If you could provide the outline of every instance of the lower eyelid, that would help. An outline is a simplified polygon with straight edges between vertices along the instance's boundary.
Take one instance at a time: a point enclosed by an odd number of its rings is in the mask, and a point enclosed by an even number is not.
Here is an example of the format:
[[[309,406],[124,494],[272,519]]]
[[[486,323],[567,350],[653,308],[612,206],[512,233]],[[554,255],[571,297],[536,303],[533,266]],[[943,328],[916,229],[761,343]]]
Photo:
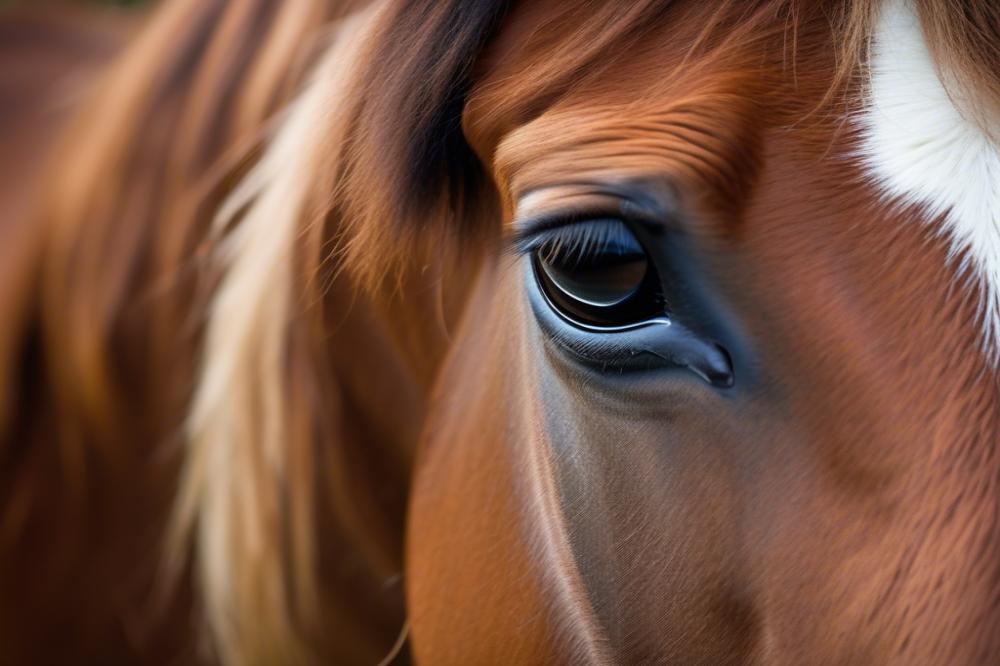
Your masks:
[[[718,389],[734,386],[734,372],[731,357],[726,349],[709,338],[699,335],[677,322],[664,316],[654,317],[627,326],[591,330],[563,319],[548,303],[531,271],[525,276],[528,281],[528,300],[549,349],[571,356],[578,362],[605,372],[612,371],[620,373],[664,368],[687,369]]]

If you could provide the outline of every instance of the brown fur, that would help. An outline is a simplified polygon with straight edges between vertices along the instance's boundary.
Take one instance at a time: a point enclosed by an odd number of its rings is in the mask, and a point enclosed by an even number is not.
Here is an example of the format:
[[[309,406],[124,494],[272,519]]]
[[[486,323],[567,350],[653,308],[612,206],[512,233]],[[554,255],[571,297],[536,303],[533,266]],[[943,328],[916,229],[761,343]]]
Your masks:
[[[814,165],[850,147],[843,114],[856,104],[878,1],[642,2],[525,3],[418,0],[385,2],[331,125],[314,128],[316,144],[343,139],[313,170],[290,282],[291,312],[281,327],[282,373],[260,379],[283,396],[282,473],[273,475],[250,437],[243,453],[255,460],[250,488],[265,508],[233,514],[259,527],[264,547],[233,568],[244,599],[231,635],[198,649],[198,601],[212,582],[201,578],[189,523],[165,598],[159,595],[165,536],[186,451],[184,423],[195,392],[211,296],[229,268],[210,227],[220,205],[266,150],[337,20],[368,3],[174,0],[161,7],[101,75],[70,121],[19,113],[29,102],[3,102],[3,132],[20,140],[4,156],[4,187],[0,198],[0,591],[2,663],[214,661],[267,663],[283,659],[368,663],[385,656],[410,612],[418,655],[426,661],[603,659],[614,649],[633,659],[797,661],[819,654],[864,661],[982,663],[995,650],[995,599],[970,597],[996,588],[996,517],[986,508],[996,496],[995,389],[975,361],[971,298],[918,278],[937,274],[945,251],[887,210],[871,214],[872,194],[843,203],[828,184],[857,183],[851,168]],[[673,537],[721,564],[687,573],[718,596],[682,590],[680,609],[646,596],[638,577],[620,582],[654,621],[698,639],[683,645],[648,642],[639,616],[633,636],[598,635],[602,608],[568,611],[539,534],[519,534],[526,488],[551,490],[560,470],[529,406],[543,389],[527,379],[533,362],[501,330],[524,330],[525,318],[511,298],[518,280],[495,256],[519,192],[609,167],[621,173],[668,172],[693,193],[689,204],[717,223],[705,243],[738,243],[742,263],[713,268],[723,283],[746,286],[738,304],[757,333],[793,352],[768,359],[777,376],[814,378],[787,407],[810,432],[830,435],[814,460],[799,458],[794,433],[758,426],[779,445],[761,458],[685,457],[689,471],[673,479],[704,500],[704,524],[726,526],[739,468],[799,469],[794,496],[828,527],[798,539],[751,535],[771,556],[677,526]],[[919,0],[918,7],[938,62],[991,118],[1000,97],[998,15],[990,0]],[[829,303],[845,264],[868,284],[910,285],[876,316],[870,336],[885,341],[906,318],[921,317],[894,354],[865,356],[865,338],[845,330]],[[867,220],[868,250],[852,249],[842,214],[793,235],[810,209],[781,197],[779,182],[794,182]],[[751,530],[772,521],[784,479],[772,472],[750,490]],[[63,54],[91,74],[114,48],[104,35]],[[891,550],[862,532],[883,519],[884,504],[915,507],[885,527],[903,547]],[[888,360],[891,370],[801,354],[804,349],[852,349],[851,359]],[[635,461],[607,460],[613,488],[628,498]],[[860,444],[880,433],[885,442],[921,441],[866,459]],[[872,577],[860,584],[825,551],[834,544]],[[759,275],[810,276],[776,297]],[[645,580],[655,580],[657,563],[624,550]],[[951,470],[941,479],[914,473],[930,459]],[[431,421],[417,470],[412,461],[429,412]],[[517,476],[524,460],[532,460],[535,486]],[[821,388],[868,385],[861,397]],[[862,321],[881,304],[872,296],[855,315]],[[866,503],[888,478],[897,492]],[[689,132],[708,116],[707,144]],[[945,310],[944,338],[914,332],[932,330]],[[902,410],[893,377],[911,387]],[[669,140],[648,141],[649,127],[665,127]],[[781,209],[785,225],[767,223],[767,211]],[[275,579],[281,594],[251,592]],[[846,617],[844,624],[815,630],[828,617]],[[408,612],[397,576],[407,571]],[[80,39],[48,31],[57,46]],[[768,127],[757,128],[767,94]],[[622,133],[622,116],[641,129]],[[778,129],[804,127],[792,140]],[[884,254],[899,260],[887,276]],[[775,520],[795,530],[787,511]],[[964,544],[950,552],[934,540]]]

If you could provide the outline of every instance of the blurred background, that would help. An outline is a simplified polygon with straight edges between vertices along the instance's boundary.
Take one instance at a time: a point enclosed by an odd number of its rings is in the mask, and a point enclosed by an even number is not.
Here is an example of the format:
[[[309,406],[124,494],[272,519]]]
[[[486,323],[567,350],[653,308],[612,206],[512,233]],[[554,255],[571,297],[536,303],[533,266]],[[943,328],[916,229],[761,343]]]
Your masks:
[[[60,2],[56,0],[0,0],[0,9],[8,7],[21,7],[59,4],[73,6],[101,6],[124,7],[136,6],[146,4],[150,4],[150,0],[63,0]]]

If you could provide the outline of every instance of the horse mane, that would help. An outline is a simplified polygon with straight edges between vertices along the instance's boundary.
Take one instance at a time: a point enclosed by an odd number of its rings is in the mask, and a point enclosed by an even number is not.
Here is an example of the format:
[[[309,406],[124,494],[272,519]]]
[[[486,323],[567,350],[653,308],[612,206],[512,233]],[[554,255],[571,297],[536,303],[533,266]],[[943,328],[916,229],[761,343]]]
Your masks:
[[[398,627],[400,608],[354,610],[351,597],[333,601],[319,561],[328,554],[359,553],[367,576],[376,581],[401,569],[405,496],[386,505],[373,490],[380,471],[405,489],[422,406],[446,345],[437,321],[415,326],[426,300],[399,301],[398,294],[415,284],[432,291],[497,237],[510,207],[468,138],[477,128],[463,126],[463,110],[475,83],[476,68],[510,8],[509,0],[405,0],[368,3],[331,0],[220,2],[177,0],[164,5],[106,74],[55,150],[34,217],[42,238],[24,263],[22,309],[0,344],[0,408],[19,395],[19,409],[0,411],[0,478],[16,478],[0,516],[0,537],[14,543],[54,478],[67,487],[59,501],[72,506],[136,469],[156,469],[151,525],[168,525],[166,580],[179,587],[192,575],[214,648],[225,663],[308,663],[329,652],[350,660],[368,655]],[[527,76],[517,117],[526,119],[570,88],[605,56],[637,39],[664,16],[665,0],[639,0],[627,9],[594,0],[567,8],[559,20],[568,29],[565,47]],[[1000,11],[991,0],[914,0],[941,71],[974,102],[975,114],[1000,110]],[[843,46],[831,91],[856,85],[882,0],[812,3],[801,0],[761,0],[752,5],[725,0],[718,11],[731,29],[750,14],[743,36],[781,16],[793,32],[802,16],[828,20]],[[386,350],[375,377],[405,377],[407,402],[418,405],[397,432],[379,432],[347,408],[366,414],[379,399],[366,376],[342,357],[376,349]],[[357,651],[323,636],[332,621],[363,640]],[[722,48],[709,26],[699,48]],[[407,449],[394,453],[381,439]]]

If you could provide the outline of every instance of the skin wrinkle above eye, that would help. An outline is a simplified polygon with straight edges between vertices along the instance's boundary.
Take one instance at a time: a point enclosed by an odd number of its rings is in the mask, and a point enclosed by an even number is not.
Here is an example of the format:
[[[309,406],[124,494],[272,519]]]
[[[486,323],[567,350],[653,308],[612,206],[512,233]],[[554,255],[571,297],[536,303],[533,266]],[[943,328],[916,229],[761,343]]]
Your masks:
[[[747,103],[730,95],[717,94],[682,100],[667,109],[646,109],[641,115],[635,114],[623,126],[620,114],[607,113],[581,118],[566,110],[542,116],[508,134],[500,143],[493,158],[501,191],[509,193],[519,208],[532,202],[535,193],[581,177],[608,182],[648,180],[652,174],[656,180],[677,186],[700,199],[723,201],[730,200],[752,180],[756,165],[742,147],[753,144],[756,131],[752,110]],[[615,171],[609,174],[607,163],[614,155]],[[559,132],[549,131],[560,121]]]
[[[623,218],[657,231],[681,230],[682,219],[679,213],[675,195],[669,185],[653,178],[624,179],[619,176],[600,181],[568,182],[531,190],[519,196],[513,223],[516,237],[526,237],[535,229],[554,226],[563,221],[579,220],[584,221],[602,217]]]

